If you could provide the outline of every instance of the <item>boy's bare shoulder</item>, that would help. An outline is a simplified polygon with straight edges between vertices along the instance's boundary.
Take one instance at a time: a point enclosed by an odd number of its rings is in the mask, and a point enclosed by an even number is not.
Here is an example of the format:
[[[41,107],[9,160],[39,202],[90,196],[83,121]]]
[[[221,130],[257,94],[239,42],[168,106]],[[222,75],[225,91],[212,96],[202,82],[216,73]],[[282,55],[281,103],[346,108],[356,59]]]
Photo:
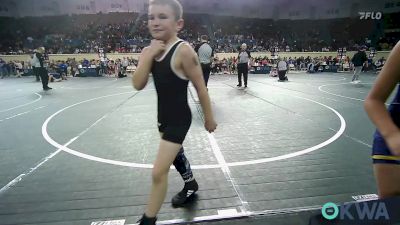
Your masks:
[[[179,51],[180,55],[185,58],[186,57],[190,57],[197,54],[195,52],[194,50],[190,45],[188,42],[184,42],[183,42],[181,47],[180,45]]]
[[[141,52],[142,53],[147,52],[150,48],[150,46],[146,46],[148,47],[144,47]]]

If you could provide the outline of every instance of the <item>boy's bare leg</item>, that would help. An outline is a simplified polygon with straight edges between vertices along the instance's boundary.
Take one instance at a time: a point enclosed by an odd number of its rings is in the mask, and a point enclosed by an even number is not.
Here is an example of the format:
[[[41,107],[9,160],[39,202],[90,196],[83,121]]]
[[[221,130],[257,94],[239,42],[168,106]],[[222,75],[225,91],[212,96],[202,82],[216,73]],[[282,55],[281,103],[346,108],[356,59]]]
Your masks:
[[[379,199],[380,198],[386,198],[390,197],[399,196],[400,194],[400,165],[392,164],[374,164],[374,171],[378,188]]]
[[[159,211],[164,201],[166,195],[168,183],[168,174],[170,167],[175,159],[177,154],[182,146],[180,144],[169,142],[170,141],[161,140],[157,157],[155,161],[154,166],[152,172],[152,187],[147,207],[145,212],[146,216],[151,217],[155,217]]]

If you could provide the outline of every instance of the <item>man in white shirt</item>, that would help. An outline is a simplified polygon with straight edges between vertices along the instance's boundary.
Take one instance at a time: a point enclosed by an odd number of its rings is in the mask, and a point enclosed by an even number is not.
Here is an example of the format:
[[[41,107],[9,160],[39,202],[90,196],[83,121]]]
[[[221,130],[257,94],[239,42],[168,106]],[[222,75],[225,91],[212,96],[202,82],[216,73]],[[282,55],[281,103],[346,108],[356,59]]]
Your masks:
[[[211,69],[211,65],[213,53],[213,49],[212,48],[208,43],[208,36],[206,35],[202,35],[201,38],[201,43],[195,47],[195,51],[197,52],[201,66],[203,72],[203,76],[205,81],[206,86],[207,86]]]
[[[23,76],[21,75],[23,72],[23,66],[21,62],[19,61],[15,61],[15,63],[16,73],[17,71],[16,76],[17,77],[21,78]]]
[[[128,65],[129,67],[129,62],[127,58],[123,57],[122,64],[122,69],[123,67],[122,74],[125,75],[126,73]]]
[[[33,55],[31,60],[31,64],[33,71],[34,74],[36,78],[36,82],[39,82],[40,80],[39,70],[40,64],[39,60],[36,55],[37,51],[36,48],[33,52]]]
[[[242,85],[242,76],[243,74],[244,82],[244,88],[247,88],[248,72],[248,64],[251,58],[250,52],[247,49],[247,44],[245,43],[244,42],[241,46],[240,53],[239,51],[238,58],[238,66],[237,64],[238,72],[238,83],[237,87],[239,87],[239,89]]]
[[[287,65],[286,61],[283,60],[279,58],[278,61],[278,66],[277,64],[278,69],[278,73],[279,79],[278,81],[282,82],[284,81],[288,81],[288,79],[286,75],[287,69]]]

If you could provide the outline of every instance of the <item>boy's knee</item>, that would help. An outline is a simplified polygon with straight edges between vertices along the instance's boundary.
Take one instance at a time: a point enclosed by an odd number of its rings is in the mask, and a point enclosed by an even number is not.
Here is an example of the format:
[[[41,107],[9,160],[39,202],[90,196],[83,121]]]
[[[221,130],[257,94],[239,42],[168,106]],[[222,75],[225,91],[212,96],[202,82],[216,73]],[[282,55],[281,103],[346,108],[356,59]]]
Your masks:
[[[159,183],[163,181],[166,177],[168,174],[168,170],[161,169],[156,167],[154,167],[152,171],[152,177],[153,183]]]

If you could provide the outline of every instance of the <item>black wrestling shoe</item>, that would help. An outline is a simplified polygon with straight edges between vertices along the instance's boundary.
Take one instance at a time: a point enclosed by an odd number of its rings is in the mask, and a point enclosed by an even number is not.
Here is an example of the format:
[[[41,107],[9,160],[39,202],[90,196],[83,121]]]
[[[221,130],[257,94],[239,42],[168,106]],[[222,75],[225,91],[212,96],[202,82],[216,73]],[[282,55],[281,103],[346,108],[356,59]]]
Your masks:
[[[237,87],[242,87],[242,85],[240,84],[238,84]]]
[[[136,222],[140,225],[155,225],[157,220],[156,216],[155,218],[151,218],[147,217],[144,213],[142,217],[142,218]]]
[[[185,184],[184,188],[172,198],[171,202],[173,207],[180,207],[191,200],[192,200],[195,195],[195,193],[198,189],[198,185],[196,181],[196,179]]]

